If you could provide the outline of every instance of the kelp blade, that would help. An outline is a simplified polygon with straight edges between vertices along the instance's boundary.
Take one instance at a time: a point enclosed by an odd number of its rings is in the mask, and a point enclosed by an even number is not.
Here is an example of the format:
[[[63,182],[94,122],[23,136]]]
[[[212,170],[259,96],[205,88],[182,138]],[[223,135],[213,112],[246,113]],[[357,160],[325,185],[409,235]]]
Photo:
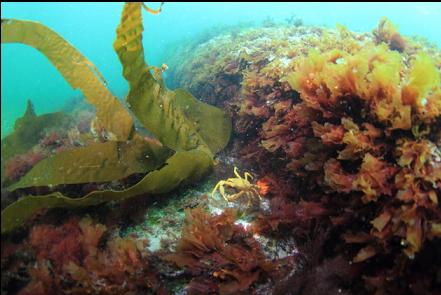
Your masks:
[[[199,179],[211,169],[211,159],[204,152],[196,150],[188,151],[178,152],[168,159],[165,166],[148,174],[138,183],[126,190],[120,191],[94,191],[81,198],[75,199],[67,197],[59,192],[41,196],[26,196],[13,203],[4,209],[1,214],[1,230],[2,234],[7,233],[21,226],[38,211],[55,208],[68,208],[72,209],[81,207],[97,205],[109,201],[126,199],[135,196],[148,193],[155,194],[160,194],[168,192],[174,189],[184,182],[191,182]]]
[[[171,151],[158,144],[144,140],[141,137],[137,136],[130,141],[122,142],[110,141],[102,143],[94,143],[88,146],[71,149],[52,156],[38,163],[23,177],[19,181],[8,188],[11,191],[21,188],[48,186],[53,186],[65,184],[78,184],[96,182],[107,182],[124,178],[136,173],[146,173],[162,166],[167,158],[171,155]]]
[[[132,131],[133,125],[133,120],[128,112],[116,97],[113,96],[107,88],[104,80],[102,76],[95,66],[74,47],[55,32],[42,24],[37,22],[12,19],[2,19],[1,24],[1,43],[19,43],[28,45],[33,47],[45,55],[72,87],[72,88],[81,90],[88,101],[96,107],[96,114],[100,125],[116,136],[116,139],[123,140],[128,139]]]
[[[81,198],[74,199],[65,196],[59,192],[41,196],[26,196],[7,207],[2,212],[2,233],[8,232],[20,226],[36,212],[43,209],[60,208],[72,208],[96,205],[107,201],[120,200],[147,193],[158,194],[169,192],[184,182],[196,181],[213,168],[213,154],[223,148],[228,142],[231,130],[231,121],[223,111],[198,101],[189,93],[183,90],[171,91],[165,88],[164,84],[157,81],[150,73],[145,62],[142,44],[142,32],[141,3],[127,3],[124,8],[114,47],[123,66],[123,73],[130,85],[130,90],[127,100],[130,108],[144,126],[163,144],[177,152],[166,161],[165,166],[149,173],[138,183],[124,191],[94,191]]]
[[[180,108],[184,115],[188,119],[189,124],[193,124],[195,129],[199,132],[201,136],[212,152],[216,153],[223,149],[228,143],[231,134],[232,126],[231,120],[225,112],[218,108],[200,101],[195,98],[191,93],[184,89],[180,88],[173,91],[173,92],[176,97],[176,106]]]
[[[185,91],[171,91],[165,88],[164,84],[156,80],[148,70],[148,66],[144,59],[144,51],[142,43],[142,37],[143,29],[140,3],[126,3],[122,15],[120,24],[117,30],[117,38],[114,43],[114,48],[123,66],[123,75],[129,83],[130,89],[127,99],[129,107],[144,126],[149,130],[165,145],[174,150],[187,150],[198,148],[212,155],[224,147],[228,142],[231,130],[231,121],[225,113],[221,110],[197,100],[189,93]],[[215,125],[219,128],[211,128]]]

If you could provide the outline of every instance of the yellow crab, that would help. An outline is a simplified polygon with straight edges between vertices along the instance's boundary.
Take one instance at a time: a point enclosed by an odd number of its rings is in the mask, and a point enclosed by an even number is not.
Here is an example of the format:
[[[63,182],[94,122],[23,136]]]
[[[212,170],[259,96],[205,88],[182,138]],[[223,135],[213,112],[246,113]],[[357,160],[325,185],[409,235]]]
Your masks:
[[[211,194],[213,198],[215,193],[218,189],[221,195],[225,200],[230,202],[235,200],[243,196],[248,197],[248,202],[247,206],[250,205],[253,198],[258,197],[262,200],[262,197],[259,192],[259,188],[257,185],[251,184],[248,178],[253,179],[252,175],[249,172],[245,172],[243,178],[239,175],[237,167],[234,167],[234,173],[237,178],[227,178],[229,179],[219,181],[214,188]],[[239,192],[229,195],[225,193],[225,186],[232,188]]]

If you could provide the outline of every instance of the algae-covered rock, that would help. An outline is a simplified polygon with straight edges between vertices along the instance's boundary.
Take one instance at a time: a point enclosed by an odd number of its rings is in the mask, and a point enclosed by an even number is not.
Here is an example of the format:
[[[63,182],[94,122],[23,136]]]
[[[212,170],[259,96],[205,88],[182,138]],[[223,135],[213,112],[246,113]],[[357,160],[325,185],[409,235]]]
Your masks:
[[[23,117],[16,120],[13,133],[5,137],[1,142],[1,183],[3,184],[5,177],[4,168],[6,161],[16,156],[24,153],[37,144],[40,139],[47,128],[54,126],[58,126],[67,123],[72,119],[67,114],[60,112],[45,114],[38,116],[35,113],[31,101],[28,101],[27,108]]]

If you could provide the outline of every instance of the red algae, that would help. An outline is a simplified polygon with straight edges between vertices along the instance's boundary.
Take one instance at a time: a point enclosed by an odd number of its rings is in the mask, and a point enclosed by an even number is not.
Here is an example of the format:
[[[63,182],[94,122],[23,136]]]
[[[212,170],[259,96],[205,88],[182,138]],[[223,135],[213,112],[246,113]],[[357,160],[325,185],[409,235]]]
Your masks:
[[[214,45],[220,61],[228,59],[230,64],[240,64],[244,61],[242,70],[234,73],[241,76],[239,95],[235,94],[224,104],[232,115],[235,132],[235,150],[239,150],[243,161],[259,173],[262,186],[270,205],[259,213],[253,225],[255,231],[266,235],[293,236],[303,242],[317,223],[333,234],[322,246],[327,250],[319,258],[323,260],[337,258],[353,265],[362,279],[354,279],[352,290],[356,292],[400,293],[415,292],[413,287],[399,285],[403,280],[415,285],[420,279],[426,290],[434,290],[436,283],[436,265],[420,268],[429,255],[439,255],[441,174],[440,129],[441,102],[439,49],[421,44],[413,38],[403,37],[389,20],[383,19],[371,34],[355,34],[340,25],[337,30],[323,29],[312,30],[295,28],[252,29],[240,36],[241,46],[247,48],[241,56],[235,57],[230,53],[237,44],[221,37],[213,40],[213,44],[198,49],[183,68],[196,63],[203,64],[203,52]],[[210,67],[209,74],[203,66],[196,77],[180,73],[184,85],[195,80],[202,84],[205,78],[213,84],[223,67]],[[284,183],[288,189],[281,193],[276,183]],[[290,282],[302,283],[291,277]],[[283,44],[275,49],[272,44]],[[321,274],[309,272],[313,277]]]
[[[107,230],[106,226],[98,223],[87,217],[80,220],[76,217],[72,217],[60,226],[44,225],[37,225],[32,228],[27,243],[28,250],[32,252],[35,258],[35,263],[29,264],[28,269],[31,280],[18,294],[58,294],[62,293],[83,294],[119,294],[129,292],[145,292],[149,290],[160,290],[159,281],[153,268],[149,264],[148,252],[144,249],[147,242],[126,238],[115,237],[107,240],[104,247],[99,245],[103,240]]]
[[[165,259],[185,268],[194,276],[201,277],[191,281],[188,287],[195,294],[199,294],[201,279],[204,283],[206,290],[214,290],[222,294],[232,294],[249,290],[252,284],[261,276],[271,271],[274,267],[270,262],[266,260],[258,244],[243,227],[234,223],[236,213],[231,209],[226,209],[221,215],[211,216],[200,207],[186,211],[185,223],[182,229],[182,236],[177,245],[176,253],[168,254]]]
[[[208,213],[201,207],[187,208],[180,238],[175,238],[157,254],[147,251],[148,241],[135,236],[123,237],[90,218],[73,217],[58,225],[40,224],[32,226],[23,244],[2,247],[2,270],[4,257],[13,257],[15,251],[28,253],[28,261],[23,262],[28,278],[18,294],[166,294],[165,281],[183,283],[188,294],[262,294],[271,292],[275,294],[365,294],[417,294],[422,291],[435,292],[439,283],[439,267],[433,259],[440,256],[441,218],[439,199],[441,192],[441,102],[439,49],[421,47],[413,38],[403,37],[389,20],[383,18],[372,33],[356,34],[341,26],[336,29],[276,27],[243,31],[234,41],[222,36],[195,50],[186,63],[176,65],[176,79],[209,102],[225,108],[233,118],[234,134],[229,150],[235,152],[257,177],[256,185],[262,197],[258,209],[248,216],[252,226],[246,228],[238,223],[238,212],[229,207],[218,215]],[[18,179],[43,158],[82,142],[77,128],[67,135],[50,131],[33,150],[6,162],[6,177],[11,181]],[[296,248],[282,258],[269,258],[261,242],[266,237],[275,241],[294,240]],[[89,118],[83,118],[80,129],[88,132]],[[180,226],[176,219],[168,217],[175,226]],[[16,274],[19,266],[13,265]]]

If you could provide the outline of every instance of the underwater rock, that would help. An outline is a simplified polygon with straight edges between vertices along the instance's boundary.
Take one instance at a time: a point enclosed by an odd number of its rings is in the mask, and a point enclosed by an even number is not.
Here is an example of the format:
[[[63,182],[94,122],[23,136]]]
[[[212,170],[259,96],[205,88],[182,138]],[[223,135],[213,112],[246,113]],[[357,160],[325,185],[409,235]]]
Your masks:
[[[203,100],[224,107],[224,111],[200,102],[184,89],[172,91],[165,87],[162,70],[145,62],[142,41],[143,30],[141,8],[157,15],[162,9],[154,10],[140,3],[128,3],[124,7],[114,47],[123,66],[123,74],[130,85],[127,108],[139,119],[138,126],[146,129],[146,135],[131,124],[128,133],[113,130],[117,118],[109,117],[108,126],[86,116],[81,128],[73,128],[61,135],[46,127],[27,148],[10,158],[9,177],[16,180],[5,195],[8,199],[21,198],[2,211],[2,260],[2,288],[25,294],[90,293],[119,294],[123,293],[192,294],[220,293],[295,294],[434,293],[438,291],[441,226],[439,199],[441,192],[441,94],[440,85],[441,51],[416,39],[401,36],[389,20],[383,19],[372,33],[355,33],[338,24],[336,29],[304,26],[296,22],[283,26],[268,18],[264,26],[221,34],[198,45],[181,46],[188,59],[171,65],[171,79],[189,89]],[[244,187],[227,188],[227,201],[213,191],[216,182],[231,176],[232,166],[252,172],[256,179],[245,184],[253,190],[253,198],[234,198]],[[36,146],[51,155],[41,161],[15,162],[15,158],[29,154],[31,161]],[[179,186],[200,180],[212,168],[215,173],[198,186],[167,193]],[[232,125],[227,113],[233,118],[234,135],[230,146],[215,158],[215,154],[227,146]],[[53,168],[77,169],[71,179]],[[26,22],[2,20],[2,24],[30,26]],[[108,205],[78,210],[74,208],[104,203]],[[69,189],[80,191],[78,198],[71,197]],[[64,216],[53,221],[49,216],[55,212]],[[101,218],[81,217],[85,212]],[[79,145],[65,143],[66,137]],[[29,111],[24,117],[37,117]],[[35,196],[21,196],[35,191]],[[77,167],[90,165],[85,171]],[[52,154],[54,149],[67,148]]]
[[[269,175],[287,184],[292,191],[282,196],[273,195],[271,185],[268,193],[272,203],[279,202],[280,206],[272,205],[269,212],[262,212],[255,223],[256,229],[274,235],[291,235],[302,241],[317,221],[333,233],[324,258],[333,260],[343,250],[346,255],[337,259],[354,262],[362,275],[375,273],[376,280],[388,273],[387,280],[374,286],[374,280],[356,281],[360,288],[388,292],[404,292],[409,288],[395,283],[416,277],[417,265],[439,241],[439,226],[441,218],[438,202],[441,191],[441,162],[439,141],[441,106],[440,92],[441,52],[438,48],[411,37],[402,37],[388,19],[382,19],[377,29],[370,33],[354,33],[340,25],[335,29],[324,28],[279,26],[244,30],[234,41],[228,34],[218,36],[196,47],[185,63],[178,68],[170,63],[172,79],[184,86],[211,84],[214,89],[221,88],[218,77],[234,68],[240,78],[234,86],[238,91],[223,103],[232,116],[234,129],[233,146],[242,156],[243,161],[262,176]],[[434,267],[422,271],[421,276],[426,278],[427,288],[433,290],[436,283]],[[302,208],[306,203],[326,210],[320,211]],[[203,87],[192,90],[196,93],[205,91]],[[213,54],[220,63],[212,64]],[[297,217],[296,212],[304,215],[304,219]],[[354,239],[341,239],[351,234]],[[190,68],[199,72],[190,74]]]

